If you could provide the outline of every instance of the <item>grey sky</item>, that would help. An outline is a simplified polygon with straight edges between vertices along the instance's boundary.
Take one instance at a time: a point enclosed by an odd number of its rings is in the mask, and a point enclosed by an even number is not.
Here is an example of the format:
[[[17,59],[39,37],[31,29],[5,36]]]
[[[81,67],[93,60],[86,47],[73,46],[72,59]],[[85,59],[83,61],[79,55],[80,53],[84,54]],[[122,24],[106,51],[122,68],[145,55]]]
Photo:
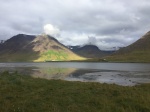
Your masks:
[[[125,46],[130,44],[140,38],[145,33],[150,30],[150,0],[0,0],[0,39],[7,39],[15,35],[20,33],[31,34],[40,34],[46,32],[54,36],[61,42],[66,45],[75,45],[86,44],[90,42],[99,46],[100,49],[110,49],[117,46]],[[50,27],[44,27],[48,25]]]

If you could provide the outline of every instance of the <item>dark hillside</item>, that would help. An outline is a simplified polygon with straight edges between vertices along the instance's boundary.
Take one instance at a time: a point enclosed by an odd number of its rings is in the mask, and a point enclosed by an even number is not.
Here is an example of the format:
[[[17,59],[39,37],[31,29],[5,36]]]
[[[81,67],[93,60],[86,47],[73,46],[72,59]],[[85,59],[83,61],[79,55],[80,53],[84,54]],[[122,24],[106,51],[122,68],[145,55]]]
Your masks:
[[[82,47],[77,46],[73,47],[74,46],[70,47],[73,48],[71,50],[77,54],[83,57],[90,58],[100,58],[106,56],[107,56],[113,53],[112,51],[101,51],[97,46],[93,45],[86,45]]]
[[[150,31],[148,32],[138,40],[132,44],[126,47],[122,48],[113,54],[112,56],[106,57],[108,61],[112,61],[127,62],[150,62]]]

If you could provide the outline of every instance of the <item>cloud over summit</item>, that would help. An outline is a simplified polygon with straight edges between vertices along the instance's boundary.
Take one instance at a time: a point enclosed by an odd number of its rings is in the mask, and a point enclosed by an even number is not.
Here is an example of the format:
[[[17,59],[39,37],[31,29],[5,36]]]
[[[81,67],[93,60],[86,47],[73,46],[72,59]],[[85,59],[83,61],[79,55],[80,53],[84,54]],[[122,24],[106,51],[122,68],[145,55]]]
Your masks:
[[[139,38],[145,33],[150,30],[150,1],[148,0],[106,0],[78,0],[80,1],[74,0],[39,0],[0,0],[0,39],[7,39],[14,35],[19,33],[34,34],[40,34],[44,32],[48,34],[56,36],[59,34],[56,38],[60,41],[67,45],[72,44],[74,45],[85,44],[89,42],[89,37],[91,36],[96,39],[96,42],[93,42],[97,45],[102,49],[108,49],[112,47],[119,46],[125,46],[130,44],[135,41]]]
[[[50,24],[46,24],[45,26],[44,24],[44,33],[48,35],[50,35],[56,37],[59,35],[60,31],[58,28]]]

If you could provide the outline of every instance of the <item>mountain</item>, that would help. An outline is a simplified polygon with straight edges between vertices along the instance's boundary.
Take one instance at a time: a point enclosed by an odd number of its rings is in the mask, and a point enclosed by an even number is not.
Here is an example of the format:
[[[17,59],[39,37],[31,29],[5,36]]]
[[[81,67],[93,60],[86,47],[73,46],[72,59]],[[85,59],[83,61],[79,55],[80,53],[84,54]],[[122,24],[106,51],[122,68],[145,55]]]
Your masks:
[[[106,56],[107,56],[113,53],[113,51],[101,51],[97,46],[93,45],[86,45],[82,47],[80,46],[69,46],[69,47],[72,51],[80,56],[88,58],[100,58]]]
[[[80,60],[85,59],[81,57],[72,52],[72,51],[62,44],[59,41],[52,37],[44,34],[35,36],[33,35],[17,34],[19,35],[14,36],[6,41],[2,44],[0,44],[0,61],[5,61],[10,62],[15,61],[38,61],[36,62],[43,61],[63,61],[76,60]]]
[[[148,32],[138,40],[132,44],[126,47],[122,48],[116,52],[112,55],[108,57],[105,58],[109,61],[110,61],[129,62],[150,62],[150,57],[149,59],[150,55],[150,31]]]

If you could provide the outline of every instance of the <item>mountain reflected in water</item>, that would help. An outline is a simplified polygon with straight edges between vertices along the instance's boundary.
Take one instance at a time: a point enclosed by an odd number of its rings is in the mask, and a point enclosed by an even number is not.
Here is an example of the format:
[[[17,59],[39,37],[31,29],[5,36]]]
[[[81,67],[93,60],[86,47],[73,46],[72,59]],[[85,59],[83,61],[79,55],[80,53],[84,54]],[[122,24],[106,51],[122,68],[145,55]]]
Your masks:
[[[90,82],[95,82],[104,83],[121,85],[126,86],[131,86],[142,83],[150,83],[150,72],[148,68],[149,68],[150,64],[127,64],[113,63],[115,64],[107,63],[63,63],[36,63],[38,64],[32,63],[0,63],[0,71],[2,72],[8,70],[9,72],[13,72],[17,71],[20,74],[25,75],[29,75],[35,78],[39,78],[61,80],[73,81]],[[93,67],[97,69],[95,69],[91,68]],[[67,65],[67,64],[68,64],[68,68]],[[76,68],[75,66],[76,64]]]
[[[70,68],[38,68],[36,69],[32,69],[32,71],[31,76],[35,78],[39,78],[52,79],[63,79],[74,72],[75,70],[76,72],[76,69]]]

